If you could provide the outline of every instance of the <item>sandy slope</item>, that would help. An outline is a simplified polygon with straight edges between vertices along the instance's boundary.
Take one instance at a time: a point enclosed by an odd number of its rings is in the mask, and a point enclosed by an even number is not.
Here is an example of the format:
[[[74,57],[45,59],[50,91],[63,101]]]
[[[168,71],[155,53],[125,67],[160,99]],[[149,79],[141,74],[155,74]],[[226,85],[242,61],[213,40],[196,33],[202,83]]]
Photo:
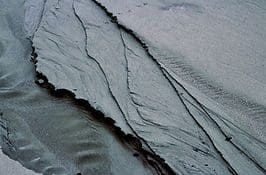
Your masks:
[[[184,2],[164,1],[111,1],[63,0],[59,1],[47,0],[42,12],[42,18],[38,28],[33,38],[33,45],[36,49],[37,57],[37,71],[45,75],[49,81],[57,89],[66,89],[75,93],[76,97],[87,100],[91,105],[116,121],[116,125],[122,128],[125,132],[133,134],[143,140],[149,151],[159,154],[178,174],[265,174],[266,167],[265,162],[265,118],[266,114],[265,101],[265,5],[262,1],[240,1],[236,3],[229,1],[189,1]]]
[[[40,173],[36,173],[32,171],[27,169],[17,162],[10,159],[0,151],[0,165],[1,169],[0,170],[0,174],[11,175],[21,174],[22,175],[37,175]]]
[[[0,3],[0,88],[0,144],[2,148],[0,155],[0,175],[18,174],[24,175],[36,174],[26,168],[45,175],[58,175],[66,174],[73,175],[78,173],[94,175],[123,174],[143,174],[147,175],[152,174],[152,170],[150,166],[145,163],[141,156],[137,157],[132,155],[136,152],[116,137],[114,131],[104,123],[97,120],[100,116],[93,116],[93,114],[75,105],[70,99],[64,98],[59,99],[51,96],[46,89],[43,89],[34,83],[36,75],[34,65],[30,60],[32,50],[30,41],[26,39],[26,35],[24,31],[24,8],[23,0],[19,1],[15,0],[1,0]],[[2,154],[2,150],[9,158]],[[14,163],[14,160],[19,161]]]

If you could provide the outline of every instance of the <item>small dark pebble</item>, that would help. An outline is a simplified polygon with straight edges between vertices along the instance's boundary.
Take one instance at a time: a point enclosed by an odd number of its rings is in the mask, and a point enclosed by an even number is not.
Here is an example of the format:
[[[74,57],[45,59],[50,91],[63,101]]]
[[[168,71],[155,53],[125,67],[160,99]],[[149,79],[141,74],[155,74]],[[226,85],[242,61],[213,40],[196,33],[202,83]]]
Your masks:
[[[135,157],[139,157],[139,154],[138,153],[134,153],[133,156]]]
[[[83,175],[81,173],[77,173],[76,175]]]
[[[3,116],[3,114],[4,113],[0,112],[0,116]]]
[[[208,164],[205,164],[205,166],[208,166]]]
[[[226,137],[225,141],[226,140],[227,141],[231,141],[232,137]]]

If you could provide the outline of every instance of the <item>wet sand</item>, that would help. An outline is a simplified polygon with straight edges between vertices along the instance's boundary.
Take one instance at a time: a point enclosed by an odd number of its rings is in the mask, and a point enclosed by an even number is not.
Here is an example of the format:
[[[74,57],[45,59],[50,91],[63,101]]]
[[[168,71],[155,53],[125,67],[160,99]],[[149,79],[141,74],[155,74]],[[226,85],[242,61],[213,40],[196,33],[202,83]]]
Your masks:
[[[0,16],[0,143],[4,153],[27,168],[43,174],[132,174],[139,174],[238,175],[262,175],[266,173],[266,121],[265,50],[266,42],[265,3],[261,1],[201,1],[188,0],[184,1],[160,0],[118,0],[114,1],[98,0],[37,0],[17,1],[0,0],[1,5]]]
[[[149,166],[144,158],[127,143],[116,134],[114,129],[101,120],[101,116],[97,116],[80,107],[67,97],[59,98],[54,97],[48,90],[39,86],[35,83],[36,79],[35,67],[31,59],[33,59],[31,43],[25,36],[23,15],[24,17],[23,1],[1,1],[1,16],[0,25],[1,29],[0,38],[1,36],[0,44],[1,48],[0,59],[0,135],[1,137],[0,144],[4,153],[11,159],[1,153],[0,174],[29,174],[33,171],[46,175],[53,174],[66,174],[73,175],[78,173],[99,175],[114,174],[153,174],[153,168]],[[27,170],[23,167],[25,167],[31,170]],[[13,160],[17,161],[15,164]]]
[[[0,151],[0,165],[1,169],[0,170],[0,174],[11,175],[19,174],[24,175],[39,175],[39,173],[36,173],[32,171],[27,169],[17,162],[12,160]]]

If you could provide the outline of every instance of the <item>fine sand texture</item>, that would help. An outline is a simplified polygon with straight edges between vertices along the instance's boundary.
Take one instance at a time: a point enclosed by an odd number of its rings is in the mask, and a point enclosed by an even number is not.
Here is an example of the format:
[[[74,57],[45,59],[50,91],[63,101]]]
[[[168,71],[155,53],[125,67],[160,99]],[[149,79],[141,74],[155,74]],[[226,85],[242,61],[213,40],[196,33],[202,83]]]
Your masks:
[[[266,10],[266,1],[262,0],[40,0],[0,0],[0,144],[2,152],[0,154],[0,175],[17,171],[21,174],[37,173],[47,175],[149,175],[154,174],[177,175],[266,175]]]
[[[83,175],[133,174],[137,175],[141,174],[148,175],[155,173],[155,171],[145,160],[140,153],[136,150],[119,135],[115,133],[115,129],[110,126],[103,120],[101,120],[101,113],[94,114],[86,109],[82,108],[70,98],[63,95],[60,99],[52,96],[56,95],[45,89],[40,87],[35,83],[36,75],[33,58],[31,43],[26,37],[26,33],[24,30],[24,1],[11,0],[1,1],[0,16],[0,125],[0,143],[1,147],[0,162],[0,175],[31,175],[35,174],[54,175],[75,175],[79,173]]]
[[[176,174],[241,174],[260,175],[265,174],[266,163],[265,125],[266,121],[265,82],[265,13],[265,3],[261,1],[243,1],[239,2],[223,1],[174,1],[112,0],[72,0],[56,1],[48,0],[44,6],[42,18],[32,40],[38,56],[36,66],[37,72],[42,73],[56,89],[66,89],[73,92],[77,97],[87,101],[95,108],[100,110],[107,116],[115,120],[117,125],[126,133],[131,133],[142,140],[147,149],[163,158]]]

